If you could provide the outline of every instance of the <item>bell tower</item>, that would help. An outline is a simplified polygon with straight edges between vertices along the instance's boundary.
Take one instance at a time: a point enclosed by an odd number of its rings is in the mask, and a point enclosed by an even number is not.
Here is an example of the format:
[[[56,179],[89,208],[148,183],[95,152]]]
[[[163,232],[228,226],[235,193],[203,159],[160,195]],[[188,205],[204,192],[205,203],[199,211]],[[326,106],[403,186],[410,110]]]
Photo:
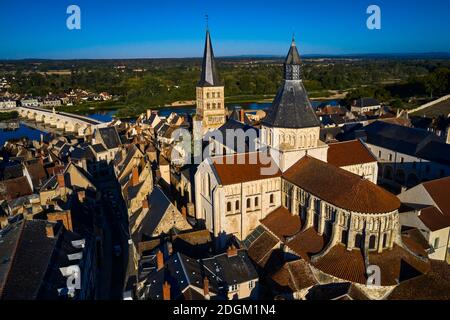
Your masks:
[[[307,154],[323,161],[327,159],[327,145],[319,140],[321,125],[313,109],[302,79],[301,60],[294,38],[293,37],[290,48],[283,65],[283,81],[271,106],[262,122],[261,133],[261,144],[268,147],[273,159],[278,160],[278,165],[283,172],[305,155]]]
[[[220,81],[217,69],[209,30],[207,28],[201,76],[196,88],[196,113],[195,120],[202,121],[202,132],[203,134],[209,130],[217,128],[226,122],[226,110],[224,100],[224,87]]]

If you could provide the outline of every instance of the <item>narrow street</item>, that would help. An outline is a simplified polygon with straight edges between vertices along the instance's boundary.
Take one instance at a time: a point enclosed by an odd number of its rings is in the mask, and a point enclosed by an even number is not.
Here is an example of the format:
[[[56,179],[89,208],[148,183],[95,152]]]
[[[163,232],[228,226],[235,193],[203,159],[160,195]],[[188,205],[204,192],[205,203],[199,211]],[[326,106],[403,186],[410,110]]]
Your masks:
[[[109,299],[118,300],[122,300],[124,282],[128,256],[128,223],[126,207],[121,194],[120,189],[113,174],[96,179],[102,193],[101,203],[103,220],[103,258],[99,269],[98,278],[97,299],[104,300]]]

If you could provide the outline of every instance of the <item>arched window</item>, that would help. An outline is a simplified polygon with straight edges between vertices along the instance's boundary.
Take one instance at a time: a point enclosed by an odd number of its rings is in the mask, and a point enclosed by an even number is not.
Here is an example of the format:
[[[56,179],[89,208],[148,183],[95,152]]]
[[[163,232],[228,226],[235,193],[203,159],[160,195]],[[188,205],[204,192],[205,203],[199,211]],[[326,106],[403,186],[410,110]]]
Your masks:
[[[238,211],[239,211],[240,205],[239,206],[239,201],[238,199],[235,203],[235,210]]]
[[[385,234],[387,233],[383,234],[383,248],[387,248],[387,234]]]
[[[231,210],[231,202],[227,202],[227,212],[230,212]]]
[[[249,197],[247,200],[247,209],[251,207],[251,200]]]
[[[255,206],[256,207],[260,206],[259,205],[259,198],[257,197],[256,196],[254,200]]]
[[[375,235],[371,235],[369,239],[369,249],[372,250],[376,249],[376,237]]]
[[[270,194],[270,204],[273,204],[274,202],[274,195],[272,194]]]

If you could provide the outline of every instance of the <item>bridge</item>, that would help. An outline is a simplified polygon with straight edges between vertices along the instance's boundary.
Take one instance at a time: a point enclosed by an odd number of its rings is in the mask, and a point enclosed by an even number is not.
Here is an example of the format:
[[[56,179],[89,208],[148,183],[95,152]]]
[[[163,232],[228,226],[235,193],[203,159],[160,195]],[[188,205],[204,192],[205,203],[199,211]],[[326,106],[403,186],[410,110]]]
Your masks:
[[[104,126],[105,123],[84,116],[63,112],[59,112],[42,108],[34,107],[25,107],[21,106],[17,108],[20,117],[50,125],[66,132],[74,133],[80,136],[84,136],[92,134],[95,128]]]

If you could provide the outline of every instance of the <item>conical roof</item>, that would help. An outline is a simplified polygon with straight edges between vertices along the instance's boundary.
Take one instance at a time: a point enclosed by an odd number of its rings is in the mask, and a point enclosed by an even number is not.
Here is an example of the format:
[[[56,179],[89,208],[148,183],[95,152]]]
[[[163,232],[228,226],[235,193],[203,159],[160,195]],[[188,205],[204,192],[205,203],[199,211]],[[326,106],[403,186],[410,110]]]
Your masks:
[[[205,46],[202,67],[202,71],[200,80],[197,86],[221,86],[217,70],[216,65],[210,34],[209,30],[207,30],[206,35]]]

